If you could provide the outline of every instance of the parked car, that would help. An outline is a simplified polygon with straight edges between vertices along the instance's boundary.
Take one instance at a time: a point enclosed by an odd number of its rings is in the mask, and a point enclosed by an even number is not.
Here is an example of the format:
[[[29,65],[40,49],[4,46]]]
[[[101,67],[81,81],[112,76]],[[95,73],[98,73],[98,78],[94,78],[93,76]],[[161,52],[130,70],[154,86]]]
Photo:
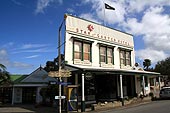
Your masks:
[[[170,98],[170,87],[164,87],[160,90],[160,94],[159,95],[161,99],[166,99]]]

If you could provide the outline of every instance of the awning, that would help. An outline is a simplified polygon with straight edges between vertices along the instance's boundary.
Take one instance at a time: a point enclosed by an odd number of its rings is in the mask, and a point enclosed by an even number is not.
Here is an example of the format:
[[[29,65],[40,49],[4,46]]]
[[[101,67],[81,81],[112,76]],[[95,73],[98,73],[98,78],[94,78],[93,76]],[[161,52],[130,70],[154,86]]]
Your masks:
[[[68,69],[73,72],[81,73],[86,72],[90,72],[98,74],[114,74],[119,75],[117,74],[121,75],[119,74],[126,75],[143,75],[147,76],[145,75],[149,76],[153,75],[156,76],[160,76],[160,73],[154,72],[145,71],[139,70],[134,70],[118,69],[109,68],[97,67],[92,67],[73,65],[65,64],[65,69]]]

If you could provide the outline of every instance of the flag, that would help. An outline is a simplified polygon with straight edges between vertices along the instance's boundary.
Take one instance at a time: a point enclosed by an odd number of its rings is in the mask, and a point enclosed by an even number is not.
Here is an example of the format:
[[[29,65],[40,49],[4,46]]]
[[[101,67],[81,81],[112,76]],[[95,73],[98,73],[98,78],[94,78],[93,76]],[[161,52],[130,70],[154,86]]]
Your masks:
[[[114,8],[109,5],[105,3],[105,9],[115,10],[115,8]]]

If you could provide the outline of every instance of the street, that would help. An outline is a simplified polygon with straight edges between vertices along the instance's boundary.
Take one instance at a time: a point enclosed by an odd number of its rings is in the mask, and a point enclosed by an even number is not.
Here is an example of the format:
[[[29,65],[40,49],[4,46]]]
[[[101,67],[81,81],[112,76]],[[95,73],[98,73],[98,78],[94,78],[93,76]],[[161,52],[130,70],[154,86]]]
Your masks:
[[[170,113],[170,100],[162,100],[160,101],[154,101],[150,103],[139,105],[135,106],[131,106],[122,108],[115,109],[104,111],[96,111],[92,113]]]

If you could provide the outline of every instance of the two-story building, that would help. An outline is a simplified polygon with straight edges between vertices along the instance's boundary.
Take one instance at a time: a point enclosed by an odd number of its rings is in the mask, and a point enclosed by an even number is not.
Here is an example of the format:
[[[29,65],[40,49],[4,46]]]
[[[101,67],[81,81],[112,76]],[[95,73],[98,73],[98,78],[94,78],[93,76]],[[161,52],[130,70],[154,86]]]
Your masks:
[[[141,92],[145,95],[149,93],[150,91],[149,81],[149,77],[159,76],[159,73],[145,71],[141,68],[135,66],[135,56],[133,36],[131,34],[127,33],[111,28],[102,25],[70,15],[65,15],[65,46],[64,50],[65,62],[66,62],[65,67],[72,71],[72,77],[67,81],[71,81],[75,84],[80,85],[79,90],[79,95],[83,104],[88,101],[111,101],[117,99],[122,99],[126,96],[131,97],[138,96]]]

